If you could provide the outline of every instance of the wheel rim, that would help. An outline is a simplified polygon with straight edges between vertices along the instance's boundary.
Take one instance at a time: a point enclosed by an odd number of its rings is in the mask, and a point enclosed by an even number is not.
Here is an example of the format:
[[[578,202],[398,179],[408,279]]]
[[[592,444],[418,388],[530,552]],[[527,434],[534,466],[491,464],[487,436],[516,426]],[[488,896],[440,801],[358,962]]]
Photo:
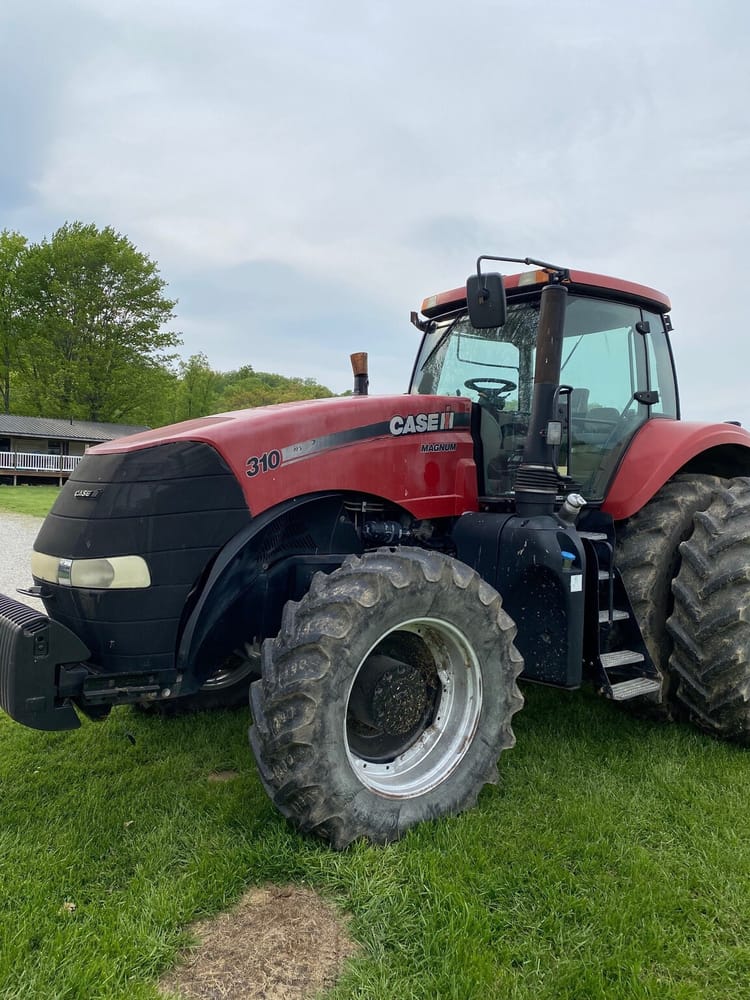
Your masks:
[[[348,760],[359,781],[370,790],[393,799],[420,796],[441,783],[454,771],[469,750],[482,708],[482,684],[480,663],[468,638],[452,624],[437,619],[421,618],[403,622],[380,637],[359,664],[348,691],[344,735]],[[424,676],[424,693],[420,695],[419,672]]]
[[[223,690],[236,684],[247,678],[248,682],[251,675],[258,670],[260,654],[258,646],[247,643],[243,648],[235,650],[222,664],[220,668],[205,681],[201,688],[202,691],[211,692]]]

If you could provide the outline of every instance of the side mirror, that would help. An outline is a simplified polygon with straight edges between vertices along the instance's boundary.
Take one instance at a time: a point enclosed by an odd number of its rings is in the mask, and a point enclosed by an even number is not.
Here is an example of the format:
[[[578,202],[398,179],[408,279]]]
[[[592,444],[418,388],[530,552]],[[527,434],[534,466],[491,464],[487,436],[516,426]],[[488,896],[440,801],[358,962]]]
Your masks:
[[[470,321],[476,329],[485,329],[504,326],[507,311],[506,298],[502,275],[498,273],[489,273],[483,274],[477,273],[469,277],[466,282],[467,302]]]

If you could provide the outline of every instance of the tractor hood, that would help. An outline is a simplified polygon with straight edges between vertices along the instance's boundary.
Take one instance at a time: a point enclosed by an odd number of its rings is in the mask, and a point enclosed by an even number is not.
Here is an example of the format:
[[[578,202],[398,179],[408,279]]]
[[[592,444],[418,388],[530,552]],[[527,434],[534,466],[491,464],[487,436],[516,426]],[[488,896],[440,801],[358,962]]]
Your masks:
[[[476,470],[471,432],[471,401],[467,398],[401,395],[397,396],[356,396],[276,405],[209,416],[130,436],[94,448],[87,454],[97,456],[124,454],[188,442],[208,444],[221,456],[240,485],[253,516],[289,498],[330,490],[372,494],[397,503],[418,517],[450,516],[477,508]]]
[[[124,438],[90,449],[63,487],[35,542],[32,569],[49,614],[81,638],[101,669],[117,672],[172,669],[176,641],[187,604],[219,551],[259,515],[291,500],[324,493],[368,495],[399,505],[420,519],[450,516],[477,509],[477,488],[471,427],[471,403],[468,399],[414,396],[358,397],[278,405],[203,418]]]

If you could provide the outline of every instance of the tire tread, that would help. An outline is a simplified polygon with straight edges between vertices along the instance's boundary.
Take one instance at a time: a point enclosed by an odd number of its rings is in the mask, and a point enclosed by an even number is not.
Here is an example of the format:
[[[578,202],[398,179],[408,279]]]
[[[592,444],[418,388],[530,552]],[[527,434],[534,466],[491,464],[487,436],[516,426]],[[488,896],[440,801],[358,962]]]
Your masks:
[[[498,658],[505,677],[503,704],[490,706],[490,712],[501,714],[491,744],[486,739],[471,781],[456,794],[448,812],[462,811],[475,803],[482,785],[498,781],[497,756],[515,743],[510,720],[524,702],[515,682],[524,664],[513,643],[516,626],[503,610],[500,597],[472,569],[437,552],[418,549],[387,548],[349,558],[331,575],[316,574],[307,595],[300,602],[290,603],[282,616],[282,627],[276,639],[265,641],[262,652],[262,676],[251,688],[252,724],[249,735],[262,783],[281,813],[302,831],[315,833],[340,850],[359,837],[382,843],[397,839],[417,820],[445,813],[429,804],[423,806],[429,815],[418,817],[420,802],[409,798],[373,811],[374,794],[361,785],[347,797],[338,792],[332,795],[325,779],[325,751],[317,718],[333,691],[342,690],[348,675],[341,667],[342,651],[354,637],[362,614],[377,616],[380,608],[404,600],[404,592],[429,599],[436,589],[452,588],[465,595],[460,599],[485,609],[482,614],[490,617],[499,638]]]
[[[681,544],[682,565],[673,586],[675,608],[667,626],[673,642],[671,667],[678,679],[676,698],[699,727],[714,735],[746,745],[750,744],[750,533],[750,479],[731,480],[719,491],[706,511],[695,515],[695,528],[690,539]]]

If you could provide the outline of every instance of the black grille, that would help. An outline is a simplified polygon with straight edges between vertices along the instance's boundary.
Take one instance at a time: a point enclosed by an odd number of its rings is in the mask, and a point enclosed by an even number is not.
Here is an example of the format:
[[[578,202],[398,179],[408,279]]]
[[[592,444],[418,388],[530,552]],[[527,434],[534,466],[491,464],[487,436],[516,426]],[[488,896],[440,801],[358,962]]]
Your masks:
[[[52,596],[45,603],[48,613],[80,637],[90,649],[92,662],[107,672],[136,672],[146,669],[168,669],[173,666],[177,635],[187,596],[225,543],[250,522],[250,514],[239,482],[217,451],[205,443],[179,441],[135,451],[86,456],[61,492],[35,543],[36,549],[49,555],[78,559],[140,554],[150,567],[152,586],[141,590],[88,590],[44,584]]]

